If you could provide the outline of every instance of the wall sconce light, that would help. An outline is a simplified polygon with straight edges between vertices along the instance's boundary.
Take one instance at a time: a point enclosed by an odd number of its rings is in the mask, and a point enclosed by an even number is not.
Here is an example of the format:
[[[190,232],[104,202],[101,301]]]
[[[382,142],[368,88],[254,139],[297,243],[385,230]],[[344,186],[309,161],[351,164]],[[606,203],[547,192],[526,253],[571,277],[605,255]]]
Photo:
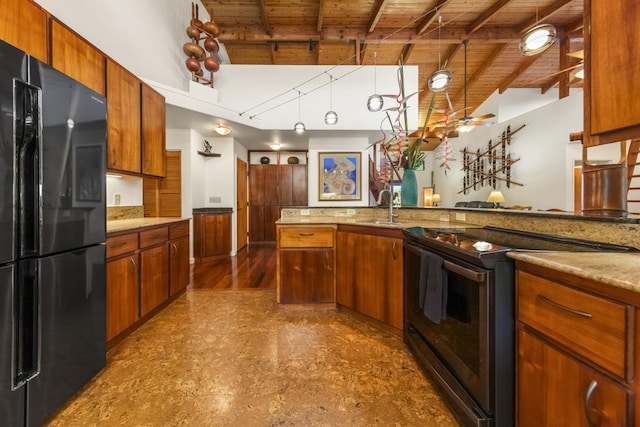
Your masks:
[[[438,193],[432,195],[431,199],[433,203],[433,206],[438,206],[438,203],[441,202],[441,197]]]
[[[496,208],[500,208],[500,203],[506,202],[505,201],[505,199],[501,191],[492,191],[489,196],[487,200],[487,202],[494,203]]]
[[[433,187],[424,187],[423,190],[423,206],[425,207],[429,207],[433,206],[432,195],[433,197]]]
[[[225,136],[231,133],[232,132],[231,128],[225,126],[221,124],[220,124],[214,129],[216,133],[222,136]]]

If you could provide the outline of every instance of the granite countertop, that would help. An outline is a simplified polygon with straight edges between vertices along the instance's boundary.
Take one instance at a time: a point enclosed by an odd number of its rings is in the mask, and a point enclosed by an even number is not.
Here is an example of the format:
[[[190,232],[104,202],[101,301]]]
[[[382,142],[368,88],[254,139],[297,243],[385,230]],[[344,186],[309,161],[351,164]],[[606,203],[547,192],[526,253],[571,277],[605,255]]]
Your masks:
[[[281,225],[300,225],[323,224],[342,224],[367,226],[389,228],[397,228],[401,229],[413,227],[438,228],[457,228],[474,226],[470,224],[460,223],[455,223],[447,221],[412,219],[401,219],[389,224],[385,219],[376,216],[372,217],[352,216],[294,216],[290,217],[282,217],[275,222]]]
[[[131,230],[135,230],[143,227],[147,227],[171,223],[189,219],[191,218],[169,217],[150,217],[148,218],[136,218],[116,220],[110,220],[106,222],[107,234],[117,232]]]
[[[511,252],[507,254],[512,258],[574,275],[582,278],[594,280],[612,286],[640,293],[640,253],[619,253],[585,252],[576,253],[572,252]]]

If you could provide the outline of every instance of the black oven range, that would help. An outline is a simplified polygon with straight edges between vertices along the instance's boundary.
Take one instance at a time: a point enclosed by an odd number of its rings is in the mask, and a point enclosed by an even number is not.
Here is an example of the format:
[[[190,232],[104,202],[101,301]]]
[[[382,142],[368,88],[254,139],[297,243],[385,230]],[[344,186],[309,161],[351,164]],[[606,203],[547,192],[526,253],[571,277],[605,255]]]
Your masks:
[[[445,228],[429,228],[413,227],[404,230],[404,276],[405,310],[404,341],[422,369],[438,387],[455,416],[462,425],[508,427],[514,425],[515,385],[514,373],[515,347],[515,306],[514,261],[506,255],[511,251],[632,251],[636,249],[626,247],[491,227]]]

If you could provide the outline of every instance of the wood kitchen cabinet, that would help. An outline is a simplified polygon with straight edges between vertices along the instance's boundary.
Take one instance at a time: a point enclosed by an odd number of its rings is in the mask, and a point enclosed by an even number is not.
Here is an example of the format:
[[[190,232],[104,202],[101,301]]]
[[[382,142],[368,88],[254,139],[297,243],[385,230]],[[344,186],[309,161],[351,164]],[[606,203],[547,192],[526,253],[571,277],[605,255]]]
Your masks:
[[[58,21],[52,18],[51,23],[51,48],[52,66],[62,72],[100,94],[105,95],[105,57],[99,50]]]
[[[189,221],[182,221],[182,222],[171,225],[169,231],[170,235],[169,248],[169,259],[170,281],[169,285],[170,291],[170,295],[172,296],[184,289],[189,283]]]
[[[335,226],[278,226],[277,249],[277,303],[335,303],[335,258],[334,254]]]
[[[637,368],[634,340],[634,306],[610,297],[593,293],[591,289],[581,289],[579,284],[588,282],[565,273],[560,275],[552,270],[518,261],[516,278],[517,294],[517,418],[519,426],[612,426],[633,425],[635,390],[633,370]]]
[[[29,0],[2,0],[0,3],[0,39],[5,41],[10,44],[44,62],[49,62],[48,23],[48,14],[40,6]]]
[[[336,302],[340,305],[350,308],[399,329],[403,328],[403,243],[401,230],[378,227],[370,227],[339,225],[337,236],[336,289]]]
[[[165,98],[146,84],[141,83],[141,113],[142,135],[141,146],[142,144],[142,173],[146,175],[161,177],[165,177],[166,121],[166,109]]]
[[[107,280],[106,303],[107,335],[107,341],[110,341],[136,322],[139,318],[139,271],[138,240],[138,232],[107,238]]]
[[[107,59],[107,89],[108,151],[107,169],[140,174],[141,170],[140,113],[140,80],[128,71],[110,59]]]
[[[638,81],[640,81],[640,58],[637,54],[637,48],[640,44],[640,11],[636,0],[620,0],[611,2],[584,0],[585,66],[585,120],[584,145],[589,146],[640,137],[640,98],[636,95]]]
[[[229,256],[232,248],[231,231],[231,218],[232,212],[228,212],[194,213],[194,256],[197,262],[206,262],[206,261]]]
[[[155,229],[140,232],[140,261],[141,267],[140,280],[141,316],[146,315],[162,303],[169,298],[169,248],[167,244],[169,233],[168,227],[160,227]]]

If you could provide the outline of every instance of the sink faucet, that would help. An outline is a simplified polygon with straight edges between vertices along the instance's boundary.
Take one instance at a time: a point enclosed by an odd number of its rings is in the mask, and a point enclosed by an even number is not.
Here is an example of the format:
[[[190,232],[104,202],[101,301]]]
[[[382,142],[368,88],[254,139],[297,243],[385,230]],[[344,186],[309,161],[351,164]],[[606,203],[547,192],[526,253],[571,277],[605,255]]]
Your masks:
[[[389,194],[388,195],[389,208],[388,211],[388,222],[392,224],[394,216],[395,217],[399,215],[393,213],[393,194],[390,189],[384,189],[380,191],[377,203],[380,205],[382,201],[383,195],[385,193]]]

